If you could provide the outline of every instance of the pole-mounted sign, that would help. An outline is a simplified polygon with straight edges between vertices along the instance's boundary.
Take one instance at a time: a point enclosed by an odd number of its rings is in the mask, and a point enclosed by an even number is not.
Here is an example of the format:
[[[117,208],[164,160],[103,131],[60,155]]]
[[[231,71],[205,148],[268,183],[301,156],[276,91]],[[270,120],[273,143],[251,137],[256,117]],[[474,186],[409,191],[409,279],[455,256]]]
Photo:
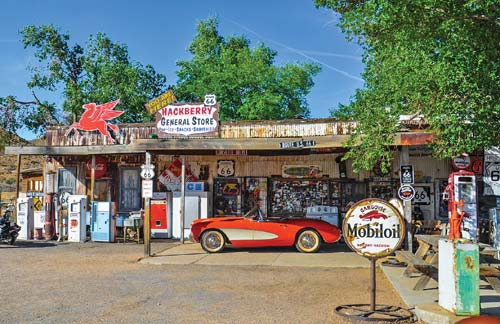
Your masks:
[[[336,312],[341,315],[348,317],[356,316],[358,320],[372,321],[384,321],[406,320],[413,316],[409,311],[401,307],[375,304],[376,290],[376,274],[375,267],[376,259],[386,256],[394,252],[403,242],[405,235],[405,223],[403,217],[396,207],[386,201],[379,199],[369,198],[358,202],[350,208],[345,217],[343,223],[343,233],[345,241],[352,250],[361,255],[370,259],[371,267],[371,304],[362,304],[342,305],[336,307]]]
[[[400,182],[402,185],[407,184],[413,184],[414,182],[414,172],[413,165],[401,165],[400,168]]]
[[[405,227],[405,223],[403,218],[399,211],[391,204],[383,200],[370,198],[361,201],[354,205],[347,213],[344,219],[343,226],[343,232],[346,242],[350,248],[360,255],[371,258],[377,258],[387,256],[400,246],[404,239]]]

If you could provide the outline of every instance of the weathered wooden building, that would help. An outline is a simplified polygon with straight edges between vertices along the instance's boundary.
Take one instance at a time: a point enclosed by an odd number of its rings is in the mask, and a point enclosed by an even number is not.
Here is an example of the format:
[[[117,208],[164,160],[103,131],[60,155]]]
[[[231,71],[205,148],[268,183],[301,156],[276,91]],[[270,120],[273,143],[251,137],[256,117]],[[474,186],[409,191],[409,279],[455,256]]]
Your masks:
[[[409,163],[414,164],[416,180],[415,186],[422,198],[421,206],[427,218],[446,217],[440,209],[439,195],[451,170],[450,161],[433,159],[426,145],[431,136],[410,121],[406,123],[406,130],[397,134],[394,139],[394,158],[390,173],[381,174],[377,171],[354,173],[350,161],[342,162],[340,158],[345,151],[343,145],[356,125],[352,122],[342,122],[332,119],[266,121],[220,122],[217,132],[208,136],[158,136],[156,124],[119,124],[120,133],[114,134],[114,141],[96,131],[75,131],[66,136],[67,127],[48,128],[46,146],[6,147],[6,154],[31,155],[45,155],[44,175],[54,174],[54,192],[88,195],[90,200],[115,202],[116,212],[123,213],[142,209],[140,168],[145,161],[145,152],[152,154],[156,174],[154,185],[154,192],[176,191],[180,189],[179,171],[181,158],[185,159],[188,182],[204,182],[203,190],[208,192],[209,201],[208,216],[244,213],[257,200],[269,216],[304,215],[307,207],[317,205],[338,206],[342,213],[346,211],[349,203],[367,197],[396,198],[399,184],[399,169],[404,153]]]

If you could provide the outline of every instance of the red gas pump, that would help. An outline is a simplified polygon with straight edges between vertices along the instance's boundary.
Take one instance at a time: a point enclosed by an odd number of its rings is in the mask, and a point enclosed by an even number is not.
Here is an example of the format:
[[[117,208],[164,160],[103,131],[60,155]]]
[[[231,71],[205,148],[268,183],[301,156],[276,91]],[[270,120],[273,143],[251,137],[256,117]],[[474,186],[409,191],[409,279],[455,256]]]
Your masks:
[[[45,217],[44,228],[45,238],[49,240],[53,238],[55,234],[55,211],[54,194],[46,194],[45,199]]]
[[[448,180],[448,184],[443,195],[443,199],[448,201],[448,213],[450,228],[449,235],[449,239],[465,238],[470,240],[477,241],[478,236],[477,215],[477,200],[475,174],[472,172],[460,170],[462,171],[450,173]]]

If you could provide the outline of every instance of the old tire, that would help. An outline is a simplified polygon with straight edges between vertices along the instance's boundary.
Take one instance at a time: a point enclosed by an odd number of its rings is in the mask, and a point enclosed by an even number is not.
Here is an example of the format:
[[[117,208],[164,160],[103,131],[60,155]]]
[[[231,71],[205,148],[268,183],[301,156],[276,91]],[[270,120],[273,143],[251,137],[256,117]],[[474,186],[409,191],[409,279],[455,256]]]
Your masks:
[[[208,230],[202,234],[200,242],[203,249],[204,250],[209,253],[215,253],[219,252],[223,250],[225,245],[225,240],[224,235],[220,232],[216,230]]]
[[[313,253],[318,251],[321,245],[321,237],[316,231],[312,230],[304,230],[298,234],[295,244],[296,249],[301,252],[306,253]]]

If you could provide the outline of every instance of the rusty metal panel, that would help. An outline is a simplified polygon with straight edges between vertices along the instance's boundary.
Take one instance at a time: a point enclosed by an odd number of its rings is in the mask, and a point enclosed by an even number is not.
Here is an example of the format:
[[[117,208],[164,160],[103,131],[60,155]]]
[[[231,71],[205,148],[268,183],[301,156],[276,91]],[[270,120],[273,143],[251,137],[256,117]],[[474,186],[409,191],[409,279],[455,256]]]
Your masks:
[[[401,141],[400,145],[404,145],[408,146],[413,145],[427,145],[434,139],[434,135],[429,133],[401,133],[400,137]]]
[[[221,123],[220,130],[220,134],[221,138],[270,138],[293,137],[327,136],[330,135],[350,135],[356,124],[353,122],[341,122],[331,119],[318,119],[316,120],[302,120],[298,123],[296,120],[278,121],[253,121],[251,124],[249,121],[241,122],[231,122]]]

